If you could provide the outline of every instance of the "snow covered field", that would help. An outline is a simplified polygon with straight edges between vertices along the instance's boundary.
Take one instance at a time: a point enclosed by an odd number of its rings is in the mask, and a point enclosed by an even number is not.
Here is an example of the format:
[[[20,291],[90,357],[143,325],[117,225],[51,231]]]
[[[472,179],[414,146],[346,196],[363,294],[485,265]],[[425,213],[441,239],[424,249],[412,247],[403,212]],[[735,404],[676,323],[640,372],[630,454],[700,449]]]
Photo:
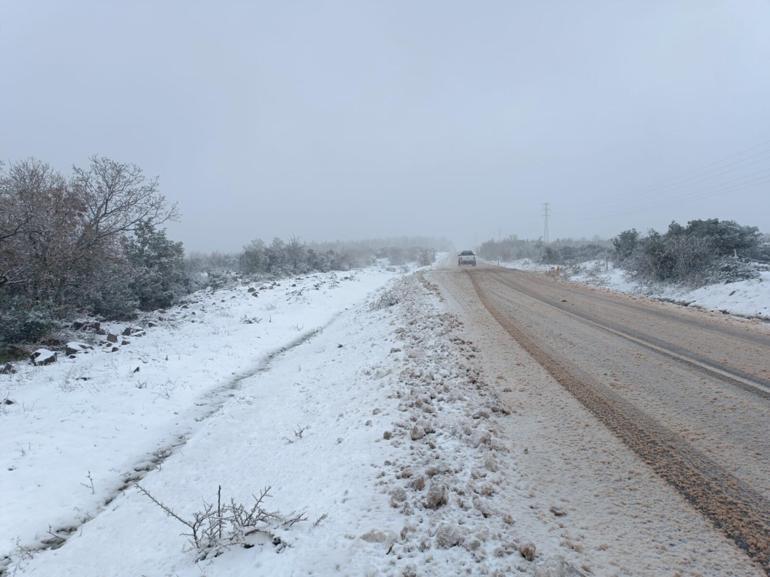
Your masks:
[[[115,344],[105,340],[111,337],[82,332],[77,337],[95,348],[68,358],[60,354],[56,364],[38,367],[18,363],[16,375],[0,375],[0,451],[1,458],[0,491],[5,497],[0,523],[0,555],[20,561],[41,544],[57,546],[85,521],[104,510],[120,491],[161,464],[174,448],[197,434],[203,422],[236,394],[246,378],[266,368],[271,354],[309,337],[341,313],[398,274],[394,271],[373,268],[349,273],[316,274],[282,281],[191,295],[186,304],[145,317],[137,328],[144,328],[144,336],[121,336],[127,325],[101,325],[118,336]],[[292,435],[289,426],[281,435]]]
[[[621,292],[646,296],[650,298],[670,301],[711,310],[723,311],[740,316],[770,318],[770,271],[761,271],[759,278],[731,283],[714,284],[694,289],[672,285],[644,285],[628,278],[625,271],[603,261],[589,261],[573,267],[562,267],[562,275],[571,281],[598,286]],[[533,262],[529,258],[501,264],[501,266],[523,270],[543,272],[553,269],[554,267]]]

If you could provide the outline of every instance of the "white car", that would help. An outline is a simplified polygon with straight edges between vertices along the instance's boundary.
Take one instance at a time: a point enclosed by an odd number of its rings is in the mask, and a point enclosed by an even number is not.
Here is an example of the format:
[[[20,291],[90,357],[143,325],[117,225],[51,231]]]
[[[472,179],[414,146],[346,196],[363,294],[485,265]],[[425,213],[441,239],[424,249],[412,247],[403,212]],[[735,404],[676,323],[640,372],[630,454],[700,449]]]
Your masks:
[[[476,266],[476,257],[474,252],[470,250],[465,250],[460,252],[458,256],[458,265],[460,266],[467,265]]]

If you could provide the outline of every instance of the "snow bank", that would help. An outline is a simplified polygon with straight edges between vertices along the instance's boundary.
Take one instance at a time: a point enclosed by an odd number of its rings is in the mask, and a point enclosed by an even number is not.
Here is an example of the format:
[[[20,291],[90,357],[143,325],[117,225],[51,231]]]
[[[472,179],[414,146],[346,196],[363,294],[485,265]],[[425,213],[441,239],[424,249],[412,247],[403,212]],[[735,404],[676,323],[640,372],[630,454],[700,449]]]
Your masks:
[[[664,298],[708,309],[724,311],[742,316],[770,318],[770,271],[762,271],[759,278],[730,283],[710,285],[696,289],[690,290],[672,288],[662,289],[655,297]]]
[[[568,272],[568,279],[572,281],[604,287],[621,292],[643,295],[650,298],[667,300],[712,310],[717,310],[748,317],[764,317],[770,319],[770,271],[761,271],[759,278],[729,283],[713,284],[694,289],[684,287],[661,284],[653,285],[645,285],[629,279],[626,271],[601,261],[590,261],[577,266]]]

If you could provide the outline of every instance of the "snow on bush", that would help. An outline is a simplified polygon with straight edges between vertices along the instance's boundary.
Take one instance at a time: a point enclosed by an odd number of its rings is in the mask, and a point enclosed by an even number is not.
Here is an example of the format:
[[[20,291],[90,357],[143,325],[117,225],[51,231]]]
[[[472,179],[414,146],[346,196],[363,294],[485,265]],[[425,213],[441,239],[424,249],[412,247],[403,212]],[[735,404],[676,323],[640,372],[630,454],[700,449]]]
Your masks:
[[[223,502],[221,484],[218,488],[216,503],[204,502],[202,508],[187,519],[179,514],[169,505],[159,500],[137,482],[136,488],[169,516],[186,527],[188,532],[182,535],[188,537],[198,553],[197,560],[203,560],[210,556],[219,556],[229,547],[238,545],[247,548],[252,547],[256,538],[261,536],[268,538],[273,545],[280,550],[287,546],[275,532],[279,529],[286,529],[307,519],[303,512],[295,513],[285,516],[275,511],[270,511],[265,508],[265,500],[269,496],[270,486],[264,489],[257,495],[253,495],[253,503],[240,503],[231,498],[228,502]]]

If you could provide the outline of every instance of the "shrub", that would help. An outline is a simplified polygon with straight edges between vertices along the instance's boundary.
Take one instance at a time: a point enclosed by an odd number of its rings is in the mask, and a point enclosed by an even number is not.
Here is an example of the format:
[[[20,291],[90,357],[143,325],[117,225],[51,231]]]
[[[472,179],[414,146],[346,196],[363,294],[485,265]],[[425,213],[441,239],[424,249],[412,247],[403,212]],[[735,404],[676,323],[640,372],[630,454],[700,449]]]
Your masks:
[[[621,232],[612,242],[614,251],[614,256],[616,261],[621,263],[630,257],[635,251],[639,241],[639,233],[635,228]]]
[[[168,307],[174,303],[178,296],[185,293],[188,286],[187,278],[184,268],[184,254],[182,243],[172,241],[167,238],[165,231],[157,229],[152,223],[144,222],[137,226],[134,236],[126,242],[126,253],[128,262],[135,272],[131,287],[141,310],[151,310]]]
[[[189,532],[182,534],[188,537],[198,553],[198,560],[203,560],[210,555],[217,556],[230,546],[239,545],[249,547],[248,539],[258,533],[267,536],[275,546],[281,549],[285,546],[275,532],[280,529],[286,529],[307,519],[304,513],[295,513],[285,516],[277,512],[268,511],[265,507],[265,500],[269,496],[270,488],[266,488],[260,492],[259,496],[254,496],[254,502],[250,504],[239,503],[232,499],[228,502],[222,502],[221,485],[218,489],[216,503],[208,503],[204,501],[202,509],[192,514],[190,518],[183,517],[169,506],[159,500],[143,487],[137,483],[137,489],[168,515],[186,527]]]
[[[19,296],[10,296],[0,291],[0,331],[0,354],[6,355],[8,344],[39,341],[53,326],[54,320],[48,307],[43,304],[31,302],[26,298]]]
[[[761,252],[762,238],[756,227],[742,226],[732,221],[721,221],[716,219],[690,221],[685,227],[673,221],[664,235],[652,230],[644,237],[640,237],[635,230],[625,231],[613,240],[615,258],[630,270],[636,278],[645,282],[674,282],[698,285],[714,282],[739,280],[752,277],[757,274],[749,262],[751,258]]]

